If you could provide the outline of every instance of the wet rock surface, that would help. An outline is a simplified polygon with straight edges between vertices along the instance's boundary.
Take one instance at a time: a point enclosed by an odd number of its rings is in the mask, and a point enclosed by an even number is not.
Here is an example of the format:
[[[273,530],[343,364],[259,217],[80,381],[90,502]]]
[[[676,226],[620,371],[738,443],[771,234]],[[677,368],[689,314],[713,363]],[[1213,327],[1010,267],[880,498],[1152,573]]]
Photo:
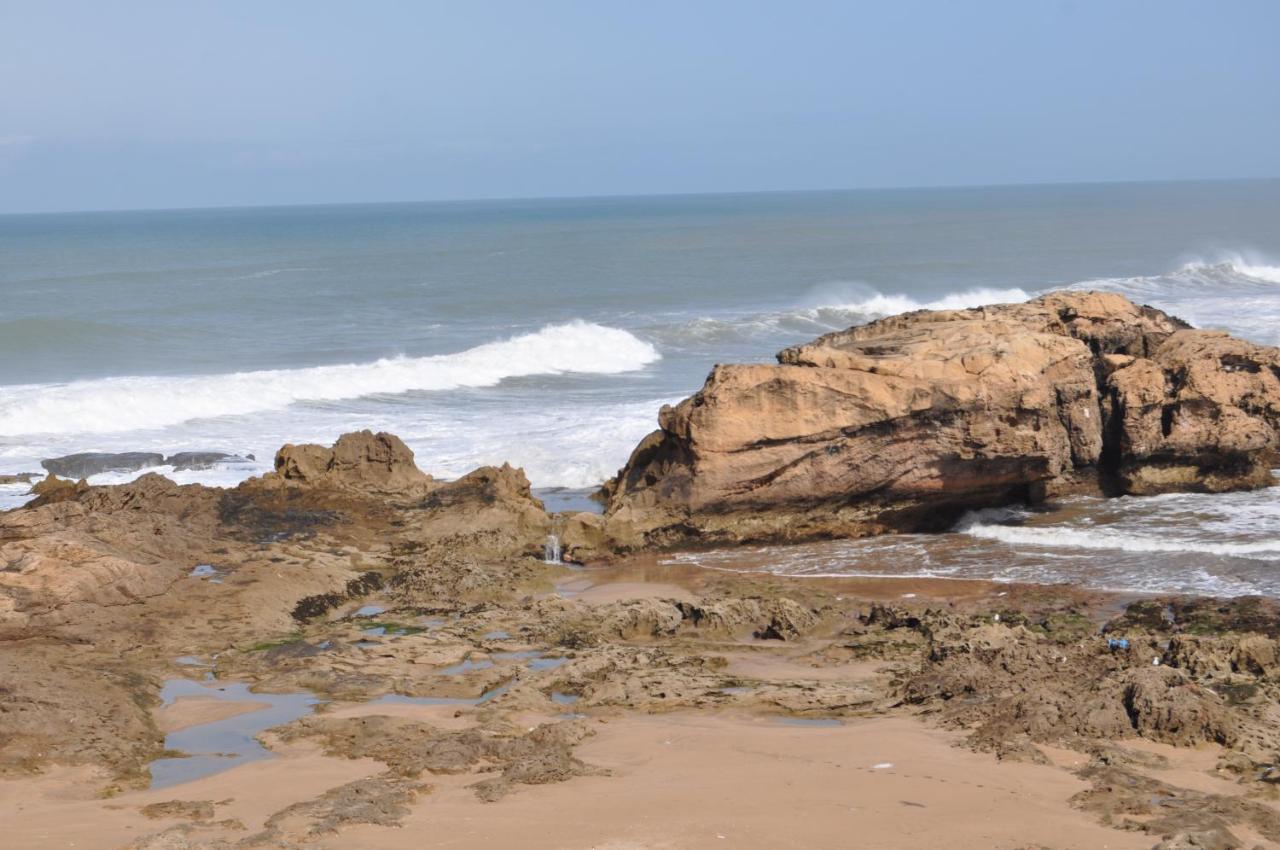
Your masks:
[[[284,741],[310,737],[321,742],[327,754],[349,758],[372,758],[383,763],[396,775],[415,779],[425,774],[469,774],[481,766],[495,775],[471,785],[480,799],[492,803],[511,791],[514,785],[532,785],[566,781],[574,777],[598,772],[573,756],[572,747],[592,733],[582,722],[566,721],[541,725],[526,732],[490,717],[488,723],[463,731],[441,730],[420,722],[374,715],[370,717],[336,719],[320,717],[303,719],[279,731]]]
[[[85,478],[105,472],[121,471],[128,472],[161,465],[166,461],[162,453],[144,452],[104,453],[90,452],[80,453],[42,460],[40,465],[49,473],[63,478],[78,479]]]

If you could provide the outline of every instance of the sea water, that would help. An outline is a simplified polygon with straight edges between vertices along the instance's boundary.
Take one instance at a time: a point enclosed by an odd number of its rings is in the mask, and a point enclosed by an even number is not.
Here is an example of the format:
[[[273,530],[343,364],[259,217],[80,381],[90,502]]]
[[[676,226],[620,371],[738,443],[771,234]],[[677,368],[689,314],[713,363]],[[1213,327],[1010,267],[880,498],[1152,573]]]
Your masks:
[[[716,362],[768,361],[782,347],[900,310],[1022,300],[1058,287],[1119,291],[1202,326],[1227,329],[1258,342],[1280,344],[1280,181],[1234,181],[546,200],[0,216],[0,474],[39,471],[40,459],[79,451],[223,451],[247,459],[202,470],[154,469],[179,481],[229,485],[270,468],[274,450],[284,442],[329,442],[346,430],[369,428],[400,434],[431,474],[454,477],[482,464],[513,462],[551,501],[599,485],[656,424],[656,410],[695,391]],[[1122,561],[1143,572],[1125,584],[1222,592],[1280,592],[1277,497],[1270,491],[1236,497],[1188,496],[1175,501],[1075,502],[1054,513],[970,518],[948,538],[990,574],[1054,578],[1078,574],[1065,563]],[[854,559],[827,570],[941,572],[956,565],[860,551]],[[23,503],[28,487],[0,484],[0,508]],[[94,476],[101,483],[130,480],[137,470]]]

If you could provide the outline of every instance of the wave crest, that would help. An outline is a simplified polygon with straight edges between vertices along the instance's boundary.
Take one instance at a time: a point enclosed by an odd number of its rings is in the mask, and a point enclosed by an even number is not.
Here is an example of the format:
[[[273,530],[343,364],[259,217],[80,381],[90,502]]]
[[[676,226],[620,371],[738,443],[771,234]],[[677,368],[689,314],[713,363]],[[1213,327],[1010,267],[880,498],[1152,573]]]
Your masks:
[[[1239,254],[1228,254],[1211,262],[1199,259],[1185,263],[1178,272],[1183,275],[1209,277],[1236,276],[1268,283],[1280,283],[1280,266],[1271,264],[1259,258],[1248,258]]]
[[[1201,554],[1269,561],[1280,560],[1280,541],[1240,542],[1216,542],[1179,539],[1168,537],[1155,538],[1131,533],[1101,529],[1085,529],[1060,527],[1032,527],[991,524],[976,520],[963,522],[956,530],[973,537],[1018,546],[1031,546],[1056,549],[1091,550],[1116,550],[1134,553],[1168,553]]]
[[[1280,344],[1280,267],[1260,257],[1229,253],[1210,259],[1197,258],[1184,263],[1173,271],[1158,275],[1095,279],[1073,284],[1067,289],[1112,291],[1172,313],[1200,328],[1222,329],[1259,343]]]
[[[1023,302],[1032,297],[1021,288],[1010,288],[1000,289],[980,287],[948,294],[936,299],[922,301],[907,295],[874,293],[862,300],[819,307],[818,311],[834,311],[876,318],[923,309],[934,310],[957,310],[1003,303]]]
[[[411,358],[389,358],[370,363],[183,377],[120,377],[50,385],[26,385],[0,388],[0,435],[107,433],[157,428],[209,417],[231,416],[285,408],[301,401],[333,401],[374,395],[493,386],[508,378],[569,373],[615,374],[636,370],[661,359],[656,347],[626,331],[579,320],[450,354]]]
[[[749,314],[726,318],[702,317],[671,325],[652,327],[653,334],[663,342],[678,347],[750,340],[760,337],[787,335],[787,342],[794,342],[797,335],[813,335],[844,329],[895,314],[923,309],[938,310],[954,310],[1000,303],[1024,302],[1031,297],[1025,290],[1018,288],[973,288],[931,300],[921,300],[905,294],[883,293],[874,290],[860,291],[853,300],[845,300],[837,295],[810,299],[819,303],[775,312]]]

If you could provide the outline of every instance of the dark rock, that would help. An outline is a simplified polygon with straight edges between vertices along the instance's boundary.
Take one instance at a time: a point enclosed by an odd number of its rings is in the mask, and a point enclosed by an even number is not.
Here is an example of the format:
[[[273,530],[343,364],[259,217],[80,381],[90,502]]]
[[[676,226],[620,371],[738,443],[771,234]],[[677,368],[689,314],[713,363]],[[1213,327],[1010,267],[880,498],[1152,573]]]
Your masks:
[[[79,479],[110,471],[134,471],[145,468],[163,465],[165,461],[163,454],[146,452],[105,453],[97,452],[87,452],[42,460],[41,465],[46,471],[63,478]]]
[[[227,453],[207,451],[180,452],[169,456],[165,459],[165,464],[172,466],[176,470],[202,470],[211,468],[219,463],[229,460],[243,460],[238,457]]]

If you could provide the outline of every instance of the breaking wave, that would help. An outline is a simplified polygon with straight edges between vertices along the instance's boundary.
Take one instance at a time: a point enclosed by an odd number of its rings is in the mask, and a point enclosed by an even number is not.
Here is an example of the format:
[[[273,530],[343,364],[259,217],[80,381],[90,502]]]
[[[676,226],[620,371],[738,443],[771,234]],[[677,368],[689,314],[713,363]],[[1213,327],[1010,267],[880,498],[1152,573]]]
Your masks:
[[[1030,546],[1057,549],[1122,551],[1132,553],[1188,553],[1265,560],[1280,560],[1280,540],[1264,540],[1252,542],[1217,542],[1180,538],[1170,535],[1155,537],[1105,528],[1031,527],[983,522],[980,516],[963,521],[956,529],[961,533],[980,539],[996,541],[1016,546]]]
[[[813,335],[844,329],[895,314],[923,309],[944,310],[1026,301],[1032,295],[1020,288],[974,288],[932,299],[919,299],[905,294],[881,292],[865,289],[852,296],[833,293],[808,299],[814,303],[789,309],[732,316],[704,317],[651,327],[646,330],[661,342],[678,348],[736,341],[757,340],[762,337],[786,335],[792,343],[797,335]]]
[[[818,307],[818,311],[838,311],[849,314],[875,318],[922,309],[939,310],[954,310],[1003,303],[1024,302],[1031,296],[1021,288],[973,288],[959,292],[948,294],[933,300],[920,300],[907,295],[874,293],[863,299],[851,302]]]
[[[1210,259],[1197,258],[1184,263],[1173,271],[1159,275],[1095,279],[1072,284],[1069,289],[1092,289],[1118,292],[1133,300],[1160,308],[1181,318],[1200,328],[1223,329],[1263,344],[1280,344],[1280,267],[1263,258],[1233,253]]]
[[[0,387],[0,435],[110,433],[169,426],[193,420],[283,409],[301,401],[333,401],[374,395],[493,386],[508,378],[569,373],[616,374],[640,369],[662,357],[654,346],[624,330],[576,320],[451,354],[383,359],[370,363],[182,377],[133,376],[52,384]]]

